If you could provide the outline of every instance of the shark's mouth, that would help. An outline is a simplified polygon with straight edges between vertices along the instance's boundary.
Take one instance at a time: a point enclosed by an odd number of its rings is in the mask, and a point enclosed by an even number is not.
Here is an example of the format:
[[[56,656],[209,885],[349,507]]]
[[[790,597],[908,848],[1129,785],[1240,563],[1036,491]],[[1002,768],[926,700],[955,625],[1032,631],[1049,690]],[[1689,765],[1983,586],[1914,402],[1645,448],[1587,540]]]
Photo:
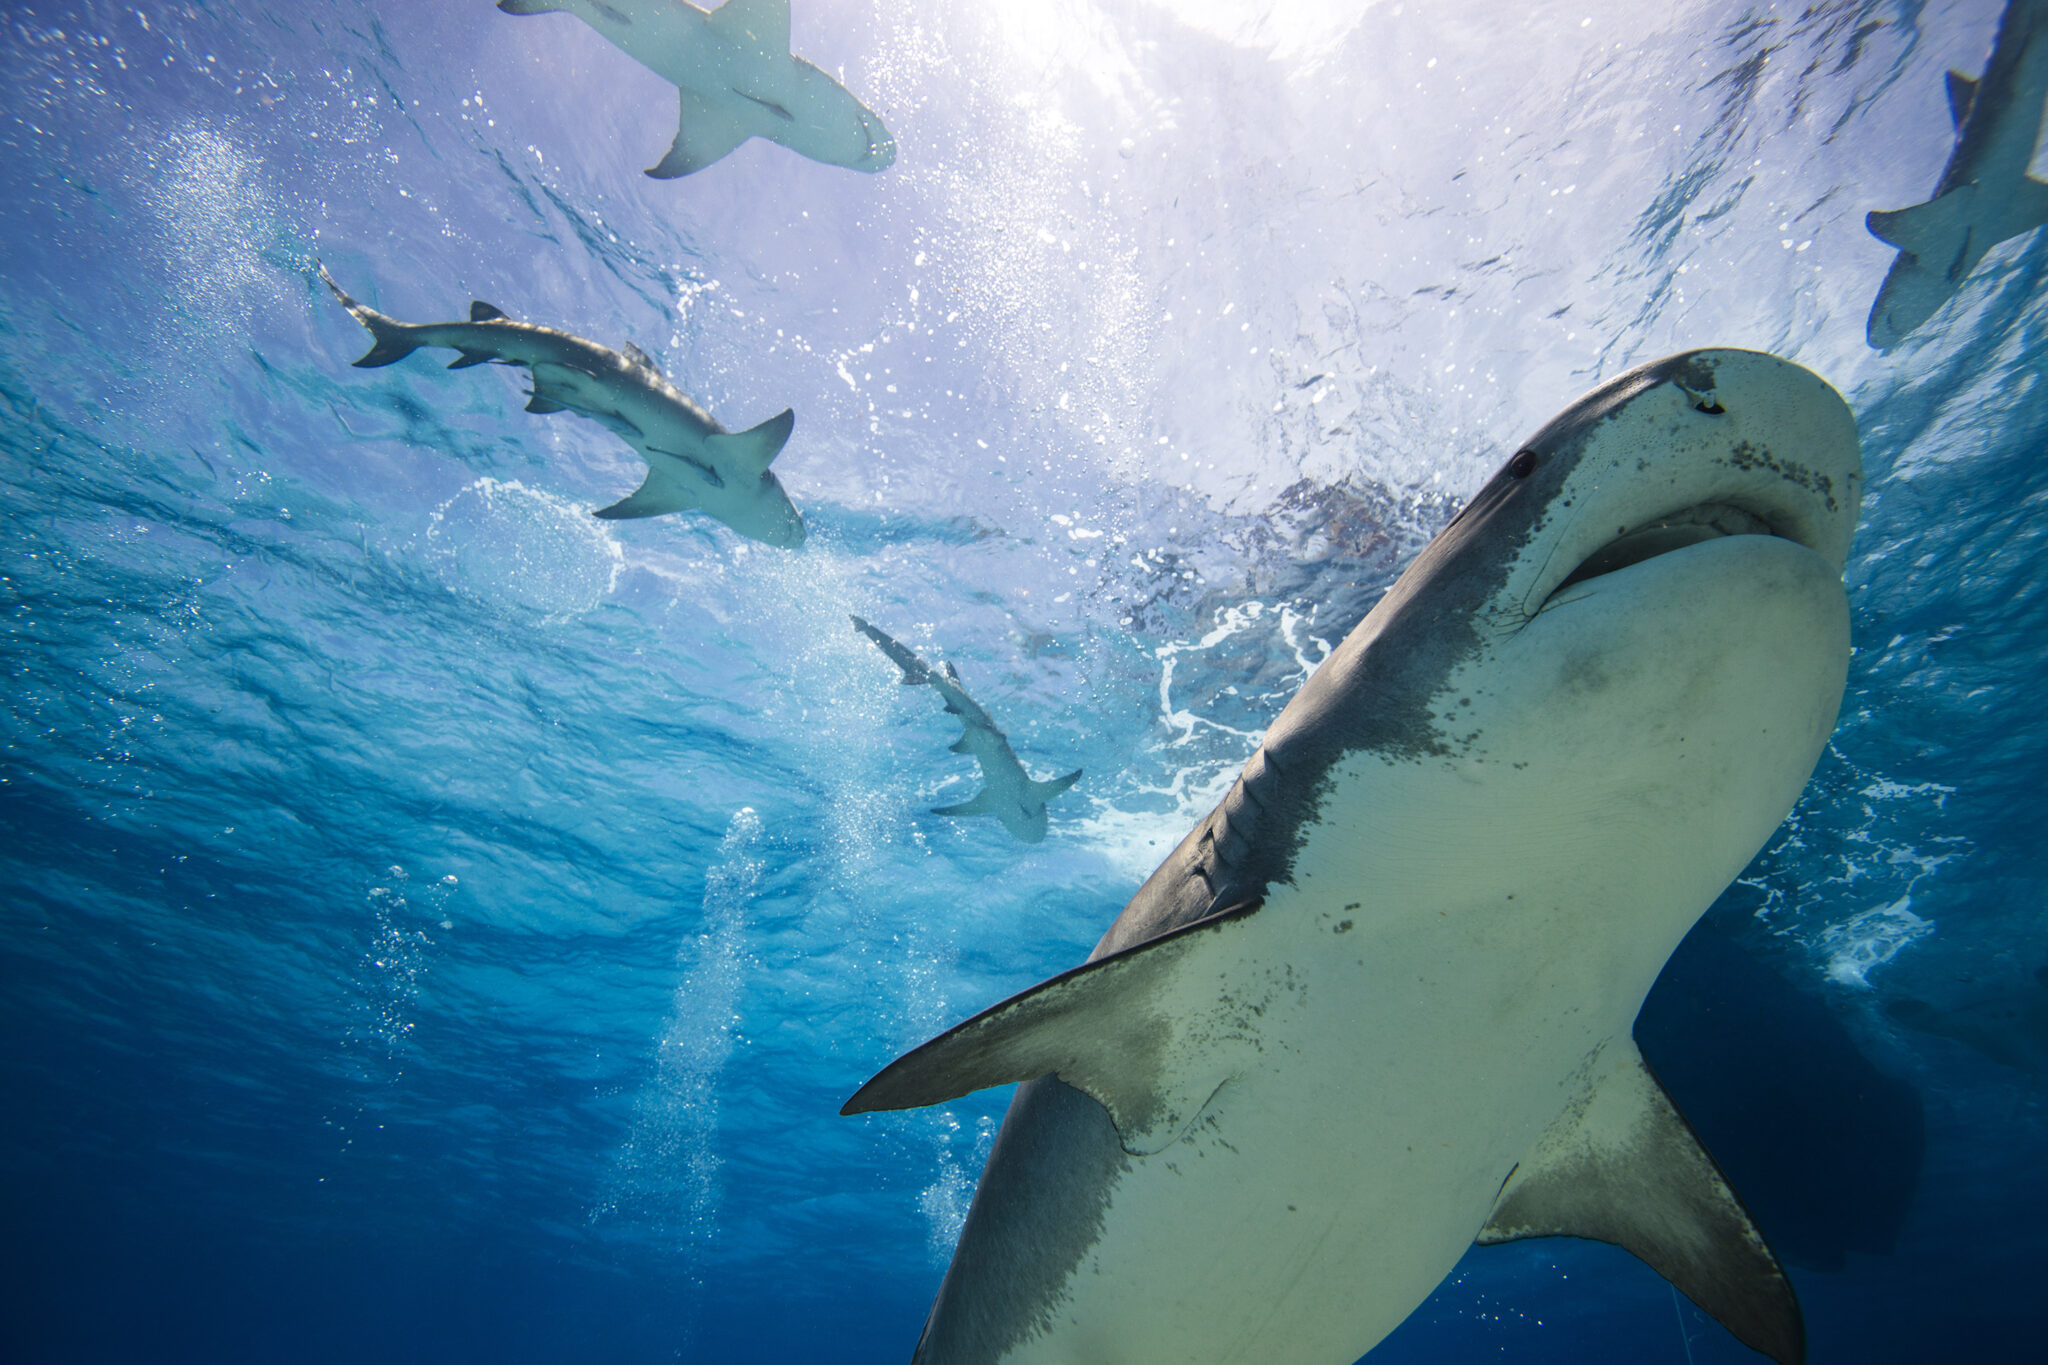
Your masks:
[[[1765,520],[1753,513],[1726,503],[1704,503],[1664,515],[1627,530],[1595,551],[1573,570],[1551,595],[1551,600],[1576,585],[1706,541],[1730,536],[1751,535],[1775,536],[1779,534]]]

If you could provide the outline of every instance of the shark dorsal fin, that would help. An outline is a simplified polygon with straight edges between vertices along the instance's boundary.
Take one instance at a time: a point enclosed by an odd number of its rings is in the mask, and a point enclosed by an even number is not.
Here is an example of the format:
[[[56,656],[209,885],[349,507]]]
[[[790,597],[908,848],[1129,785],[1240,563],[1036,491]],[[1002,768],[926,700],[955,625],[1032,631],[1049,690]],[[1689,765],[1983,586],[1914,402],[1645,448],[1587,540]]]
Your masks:
[[[470,322],[481,322],[504,319],[507,315],[495,306],[480,300],[473,300],[470,306]]]
[[[1952,69],[1946,72],[1946,92],[1953,124],[1959,130],[1967,120],[1978,86],[1977,80]]]
[[[1593,1075],[1506,1181],[1477,1243],[1485,1245],[1546,1236],[1576,1236],[1620,1246],[1638,1257],[1753,1349],[1785,1365],[1804,1359],[1804,1330],[1799,1307],[1783,1270],[1714,1162],[1643,1062],[1632,1041],[1610,1042],[1593,1064]]]
[[[727,0],[724,4],[709,14],[705,22],[717,34],[733,44],[774,56],[787,56],[790,52],[790,0]]]
[[[619,354],[630,364],[660,374],[660,369],[650,357],[636,345],[630,341],[622,344]]]
[[[794,425],[794,410],[786,410],[748,430],[736,433],[722,433],[705,437],[705,445],[714,452],[717,461],[758,477],[766,475],[769,467],[787,441]]]
[[[1107,1111],[1127,1152],[1142,1155],[1161,1150],[1179,1138],[1221,1087],[1256,1059],[1255,1046],[1228,1022],[1251,1009],[1279,1009],[1290,988],[1285,969],[1245,961],[1244,922],[1259,906],[1252,900],[1048,979],[983,1012],[899,1058],[867,1082],[841,1109],[846,1114],[921,1107],[950,1101],[980,1088],[1052,1075],[1095,1098]],[[1220,999],[1215,982],[1227,970],[1245,991]]]

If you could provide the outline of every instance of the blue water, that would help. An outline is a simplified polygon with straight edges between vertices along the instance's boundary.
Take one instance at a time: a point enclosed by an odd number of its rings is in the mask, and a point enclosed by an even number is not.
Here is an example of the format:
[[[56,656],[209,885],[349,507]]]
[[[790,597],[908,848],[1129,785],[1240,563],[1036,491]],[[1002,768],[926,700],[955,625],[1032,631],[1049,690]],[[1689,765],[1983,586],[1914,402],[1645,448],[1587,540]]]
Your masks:
[[[0,18],[0,537],[0,1248],[0,1358],[21,1361],[905,1361],[1007,1096],[979,1094],[944,1111],[839,1119],[852,1088],[907,1045],[1080,958],[1148,871],[1216,797],[1307,672],[1517,440],[1597,381],[1672,350],[1710,344],[1773,348],[1829,377],[1858,412],[1871,488],[1849,575],[1857,649],[1839,731],[1800,807],[1659,985],[1643,1043],[1790,1261],[1817,1362],[2036,1359],[2048,1252],[2048,859],[2041,840],[2048,233],[1998,247],[1951,308],[1892,355],[1866,348],[1862,320],[1891,256],[1861,219],[1925,197],[1951,146],[1941,72],[1982,68],[1996,3],[1354,4],[799,0],[793,44],[883,115],[901,153],[871,178],[755,142],[687,181],[644,179],[673,134],[673,93],[572,19],[506,17],[487,4],[15,3]],[[510,371],[348,367],[367,340],[311,276],[316,257],[364,300],[407,320],[456,318],[472,298],[615,345],[632,339],[733,429],[797,410],[777,471],[812,532],[792,555],[689,516],[604,524],[587,515],[639,483],[638,458],[589,421],[525,415]],[[1474,1252],[1372,1361],[1755,1360],[1623,1252],[1557,1240]],[[855,611],[959,672],[1037,777],[1085,767],[1040,846],[925,812],[976,790],[950,721],[849,627]]]

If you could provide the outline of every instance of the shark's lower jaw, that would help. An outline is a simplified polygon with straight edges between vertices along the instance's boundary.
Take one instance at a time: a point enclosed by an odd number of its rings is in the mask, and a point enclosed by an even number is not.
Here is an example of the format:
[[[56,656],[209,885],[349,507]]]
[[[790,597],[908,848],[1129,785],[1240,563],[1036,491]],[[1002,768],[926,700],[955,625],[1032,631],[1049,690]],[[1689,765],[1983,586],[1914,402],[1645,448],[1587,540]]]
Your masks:
[[[1748,511],[1725,503],[1705,503],[1662,516],[1624,532],[1592,553],[1555,589],[1544,605],[1550,605],[1566,590],[1588,581],[1709,540],[1738,535],[1774,536],[1778,534],[1764,519]]]

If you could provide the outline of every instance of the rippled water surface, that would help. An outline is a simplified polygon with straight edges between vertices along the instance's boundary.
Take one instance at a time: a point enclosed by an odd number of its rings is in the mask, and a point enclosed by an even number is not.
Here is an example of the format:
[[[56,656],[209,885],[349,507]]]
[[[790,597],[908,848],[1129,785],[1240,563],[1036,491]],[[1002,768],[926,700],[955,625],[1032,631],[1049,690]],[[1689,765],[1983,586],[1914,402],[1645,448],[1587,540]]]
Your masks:
[[[1849,575],[1856,651],[1837,737],[1791,821],[1709,916],[1645,1014],[1645,1045],[1793,1265],[1816,1362],[2029,1359],[2047,1258],[2048,866],[2041,851],[2048,233],[1997,247],[1948,310],[1890,354],[1866,346],[1863,319],[1891,257],[1862,216],[1925,199],[1952,144],[1941,73],[1981,70],[1999,9],[1985,0],[1533,4],[797,0],[792,44],[880,113],[900,148],[890,170],[862,176],[756,141],[687,180],[644,178],[674,134],[674,92],[574,20],[463,3],[33,3],[0,15],[0,662],[0,1241],[0,1353],[14,1360],[907,1360],[1007,1095],[872,1120],[836,1117],[841,1100],[890,1056],[1001,996],[1072,964],[1229,780],[1300,681],[1518,440],[1595,383],[1669,351],[1710,344],[1771,348],[1826,375],[1856,409],[1871,482]],[[314,277],[317,260],[363,300],[408,321],[463,317],[472,299],[615,346],[631,339],[735,431],[793,406],[796,431],[774,467],[811,532],[798,553],[749,542],[702,516],[598,522],[645,467],[594,422],[528,414],[515,370],[351,369],[367,338]],[[1583,1242],[1476,1250],[1373,1361],[1754,1359],[1625,1253]],[[1038,778],[1084,768],[1040,845],[929,812],[977,790],[951,720],[849,627],[855,612],[958,672]],[[1745,1082],[1768,1064],[1782,1099],[1745,1110]]]

